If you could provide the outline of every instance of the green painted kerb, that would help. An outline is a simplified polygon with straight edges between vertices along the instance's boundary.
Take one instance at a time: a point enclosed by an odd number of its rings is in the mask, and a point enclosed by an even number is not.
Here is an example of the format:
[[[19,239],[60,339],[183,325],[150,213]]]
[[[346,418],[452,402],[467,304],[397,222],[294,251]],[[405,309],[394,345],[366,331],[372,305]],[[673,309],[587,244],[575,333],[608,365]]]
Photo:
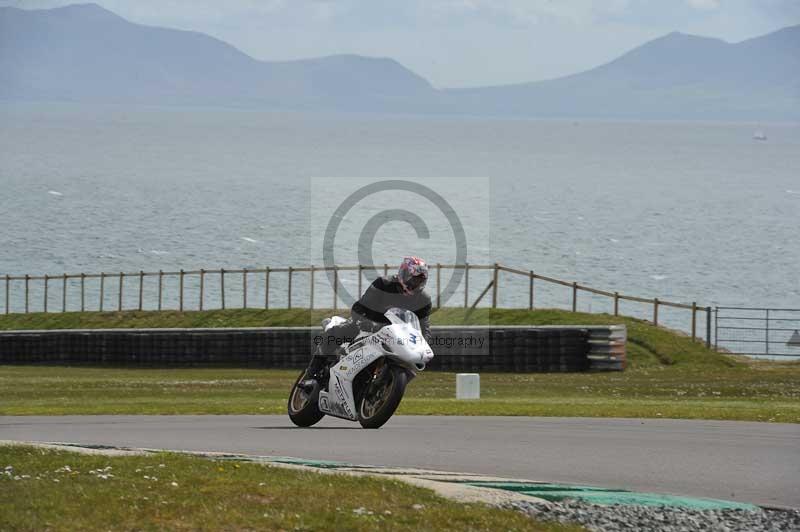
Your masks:
[[[300,459],[288,457],[280,457],[276,458],[272,458],[270,461],[279,463],[301,465],[312,467],[327,469],[348,468],[357,468],[362,467],[366,468],[372,466],[358,466],[344,462],[324,460],[314,460]]]
[[[356,469],[361,468],[373,470],[374,466],[361,466],[344,462],[324,460],[301,459],[290,457],[262,456],[256,456],[231,454],[220,456],[215,456],[215,459],[264,463],[277,463],[299,465],[324,469],[336,469],[341,468]]]
[[[757,510],[757,505],[721,500],[678,496],[605,488],[559,484],[506,481],[447,480],[436,479],[443,482],[450,482],[480,487],[511,491],[555,502],[567,499],[575,499],[594,504],[607,505],[609,504],[682,507],[702,510],[709,509],[734,509]],[[324,460],[315,460],[270,456],[265,457],[231,454],[216,458],[267,463],[279,463],[299,465],[324,469],[337,469],[342,468],[353,469],[380,470],[385,468],[378,466],[357,465],[344,462]],[[387,471],[386,474],[398,474],[398,471]]]
[[[719,509],[728,508],[754,510],[759,509],[755,505],[730,501],[700,498],[686,497],[629,491],[625,490],[556,484],[514,482],[456,481],[471,486],[492,488],[520,493],[551,501],[561,501],[567,499],[575,499],[594,504],[609,505],[613,504],[682,507],[696,509]]]

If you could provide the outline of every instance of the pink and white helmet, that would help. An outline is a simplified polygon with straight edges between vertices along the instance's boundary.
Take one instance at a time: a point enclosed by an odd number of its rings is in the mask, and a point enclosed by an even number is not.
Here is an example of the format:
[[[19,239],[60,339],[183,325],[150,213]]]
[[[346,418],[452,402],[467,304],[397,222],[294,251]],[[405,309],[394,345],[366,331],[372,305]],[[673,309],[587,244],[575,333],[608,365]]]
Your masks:
[[[404,257],[398,272],[398,279],[406,295],[410,295],[414,293],[421,292],[425,287],[428,277],[428,266],[422,259],[412,256]]]

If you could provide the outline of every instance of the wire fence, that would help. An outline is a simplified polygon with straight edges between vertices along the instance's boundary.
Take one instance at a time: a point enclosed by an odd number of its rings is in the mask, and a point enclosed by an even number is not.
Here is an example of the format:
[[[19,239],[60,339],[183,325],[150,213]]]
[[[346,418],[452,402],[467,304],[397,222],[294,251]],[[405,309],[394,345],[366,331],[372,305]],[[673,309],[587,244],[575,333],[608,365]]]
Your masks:
[[[722,348],[733,353],[745,355],[767,357],[800,357],[800,309],[759,308],[747,307],[715,307],[714,312],[715,348]]]
[[[346,299],[350,292],[360,293],[371,280],[365,277],[375,272],[389,273],[389,264],[321,267],[312,266],[251,269],[213,269],[120,273],[41,275],[4,275],[4,313],[146,310],[199,310],[237,308],[313,308],[337,309],[350,304]],[[707,346],[711,344],[711,308],[698,306],[696,302],[685,303],[633,296],[596,288],[498,264],[483,265],[463,264],[432,264],[430,284],[434,308],[445,306],[507,308],[568,308],[573,311],[604,312],[615,315],[635,315],[647,317],[655,326],[663,322],[664,313],[679,311],[680,315],[671,317],[671,323],[680,322],[693,339],[704,336]],[[443,294],[442,273],[449,270],[461,274],[456,292]],[[501,285],[508,286],[506,291],[501,290]]]

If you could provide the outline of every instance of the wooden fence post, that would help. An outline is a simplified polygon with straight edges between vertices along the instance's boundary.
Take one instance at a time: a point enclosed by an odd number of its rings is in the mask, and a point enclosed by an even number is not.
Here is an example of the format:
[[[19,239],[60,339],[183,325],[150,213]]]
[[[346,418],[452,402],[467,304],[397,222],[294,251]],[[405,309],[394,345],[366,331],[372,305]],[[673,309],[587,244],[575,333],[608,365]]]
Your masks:
[[[25,314],[29,313],[29,284],[30,278],[29,274],[25,274]]]
[[[464,280],[465,282],[464,287],[464,308],[468,307],[469,284],[469,263],[465,261],[465,273]]]
[[[388,264],[384,263],[384,277],[387,277],[388,275]]]
[[[697,306],[696,302],[692,303],[691,327],[691,336],[692,340],[696,340],[696,324],[697,310]]]
[[[577,282],[573,282],[572,285],[572,313],[577,312],[577,294],[578,288]]]
[[[498,301],[498,287],[499,267],[498,263],[494,263],[493,275],[492,288],[492,308],[496,308]]]
[[[312,311],[314,307],[314,294],[315,272],[315,268],[313,263],[310,268],[310,298],[309,307]]]
[[[44,276],[44,296],[43,307],[44,313],[48,313],[48,299],[49,277],[46,273]]]
[[[711,345],[711,306],[706,307],[706,347],[710,349]]]
[[[221,307],[224,311],[225,307],[226,309],[225,304],[225,272],[224,268],[220,268],[220,279],[221,301]]]
[[[124,274],[120,272],[119,277],[119,281],[118,304],[118,311],[121,311],[123,306],[123,292]]]
[[[7,273],[5,276],[5,315],[10,313],[9,307],[10,297],[10,277]]]
[[[436,266],[437,270],[437,274],[436,281],[437,285],[436,304],[437,308],[441,307],[441,264],[438,262]]]
[[[529,273],[529,310],[533,310],[534,306],[534,283],[535,275],[533,269]]]
[[[66,310],[67,290],[67,275],[68,274],[64,273],[62,279],[62,313],[67,311]]]
[[[138,310],[141,311],[143,310],[143,284],[144,272],[140,270],[139,275],[139,279],[138,302]]]
[[[659,302],[658,298],[654,298],[653,320],[654,327],[658,325],[658,320]]]
[[[442,265],[437,262],[436,265],[436,308],[442,308]]]
[[[80,279],[81,293],[81,312],[85,312],[85,282],[86,274],[82,272],[80,275],[81,275]]]
[[[104,294],[105,276],[104,272],[101,272],[100,277],[100,292],[99,311],[103,313],[104,307]]]
[[[157,307],[160,312],[162,309],[163,283],[163,270],[159,270],[158,277],[158,300]]]
[[[181,269],[179,275],[179,309],[182,313],[184,309],[184,283],[185,273],[183,269]]]
[[[333,298],[333,309],[336,310],[338,303],[338,268],[334,265],[334,275]]]
[[[199,291],[199,310],[202,311],[204,310],[204,294],[205,274],[205,270],[201,268],[200,270]]]
[[[290,266],[288,269],[288,275],[287,298],[287,308],[290,309],[292,308],[292,286],[293,268]]]
[[[247,309],[248,304],[247,299],[247,277],[248,273],[247,268],[244,268],[242,273],[243,279],[243,309]]]
[[[269,309],[269,298],[270,276],[270,268],[268,265],[265,270],[265,309]]]
[[[615,291],[614,294],[614,316],[618,316],[619,314],[619,293]]]

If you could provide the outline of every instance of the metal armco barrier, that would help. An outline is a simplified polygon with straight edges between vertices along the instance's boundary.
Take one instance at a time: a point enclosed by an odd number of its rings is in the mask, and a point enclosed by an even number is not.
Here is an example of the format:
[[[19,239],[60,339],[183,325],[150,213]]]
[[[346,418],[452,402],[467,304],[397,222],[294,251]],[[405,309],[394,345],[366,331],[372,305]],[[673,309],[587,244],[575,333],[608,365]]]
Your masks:
[[[315,338],[322,333],[318,327],[273,327],[269,328],[213,329],[109,329],[87,330],[0,331],[0,364],[17,364],[123,366],[221,366],[279,368],[301,368],[308,363]],[[504,327],[482,326],[467,327],[449,326],[432,328],[435,357],[428,368],[433,370],[462,371],[562,372],[623,370],[625,366],[625,326],[516,326]]]

